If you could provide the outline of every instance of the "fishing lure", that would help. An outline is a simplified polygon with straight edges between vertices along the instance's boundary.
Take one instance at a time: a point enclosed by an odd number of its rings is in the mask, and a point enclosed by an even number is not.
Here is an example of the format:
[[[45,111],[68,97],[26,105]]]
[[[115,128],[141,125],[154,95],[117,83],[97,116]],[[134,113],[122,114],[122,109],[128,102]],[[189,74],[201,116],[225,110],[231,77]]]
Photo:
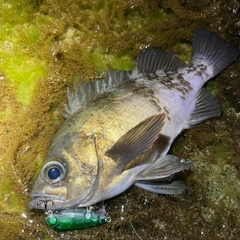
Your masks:
[[[95,211],[91,208],[73,208],[75,209],[68,208],[70,209],[60,210],[54,213],[50,211],[47,212],[48,216],[46,218],[46,222],[53,230],[58,231],[68,231],[80,229],[83,229],[91,227],[95,227],[111,221],[110,217],[105,216],[105,209],[101,209],[97,211]]]

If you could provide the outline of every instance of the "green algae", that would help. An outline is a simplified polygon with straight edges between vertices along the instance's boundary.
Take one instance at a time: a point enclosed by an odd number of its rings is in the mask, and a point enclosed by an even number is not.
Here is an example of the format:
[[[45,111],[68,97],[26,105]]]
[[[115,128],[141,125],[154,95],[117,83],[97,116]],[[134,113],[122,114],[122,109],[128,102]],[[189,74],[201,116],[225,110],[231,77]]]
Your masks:
[[[2,182],[1,180],[1,186],[0,199],[4,200],[0,203],[0,211],[3,212],[7,212],[12,214],[16,216],[23,212],[24,208],[24,207],[21,203],[21,197],[15,193],[12,189],[11,182],[9,181]]]
[[[3,26],[6,24],[13,23],[11,24],[20,23],[25,23],[28,21],[28,17],[29,17],[28,13],[30,9],[29,7],[30,7],[25,0],[13,1],[9,2],[9,1],[2,0],[1,3],[1,7],[0,14],[1,12],[1,17],[0,21]],[[5,28],[1,28],[1,30],[3,29]]]
[[[1,95],[1,117],[0,121],[1,125],[1,147],[0,151],[1,167],[1,189],[0,193],[1,201],[1,212],[12,214],[15,216],[19,215],[26,207],[23,201],[23,194],[24,190],[20,180],[16,178],[17,173],[14,167],[17,161],[15,153],[24,138],[24,132],[22,128],[27,121],[26,116],[26,107],[32,104],[34,95],[36,91],[40,79],[46,75],[47,71],[46,62],[35,50],[40,40],[40,24],[35,25],[30,20],[32,18],[33,10],[32,6],[26,1],[1,1],[0,18],[1,27],[0,32],[0,47]],[[23,190],[17,190],[18,188]]]
[[[158,196],[133,187],[115,198],[107,201],[107,210],[112,219],[111,223],[101,227],[77,232],[69,232],[59,235],[46,227],[44,214],[26,210],[30,192],[37,173],[47,153],[51,140],[63,120],[60,115],[62,108],[62,101],[66,101],[66,86],[72,87],[72,82],[82,78],[86,80],[101,76],[101,71],[117,68],[128,70],[132,68],[139,50],[147,46],[158,47],[173,52],[186,61],[190,58],[192,31],[198,27],[206,27],[218,32],[221,36],[238,44],[237,32],[240,19],[239,13],[232,14],[236,6],[234,1],[200,1],[119,1],[59,1],[55,0],[33,1],[1,1],[0,18],[1,27],[0,32],[0,67],[1,79],[0,134],[1,138],[0,153],[0,183],[3,187],[0,191],[1,208],[0,219],[1,239],[31,239],[35,238],[46,239],[101,239],[140,239],[165,239],[238,239],[240,224],[238,203],[240,171],[239,157],[239,119],[238,115],[240,94],[239,81],[239,61],[220,74],[214,82],[208,86],[224,104],[224,115],[203,123],[184,133],[178,138],[171,150],[177,156],[192,160],[194,164],[192,170],[182,174],[189,189],[188,194],[181,196]],[[21,217],[24,212],[26,217]]]
[[[0,39],[0,58],[2,59],[0,65],[2,72],[7,79],[14,83],[13,87],[15,90],[17,100],[24,105],[30,105],[37,83],[37,79],[46,76],[46,62],[33,52],[33,45],[37,44],[40,38],[39,30],[39,26],[28,23],[29,17],[29,13],[31,10],[31,5],[27,4],[26,1],[12,1],[11,3],[3,1],[2,4],[0,22],[1,22]]]
[[[46,74],[46,64],[45,62],[33,57],[29,57],[25,55],[20,54],[16,54],[15,53],[13,57],[9,57],[1,54],[1,56],[5,61],[1,65],[7,78],[14,83],[14,88],[16,88],[15,93],[16,91],[16,97],[18,101],[25,105],[31,104],[32,98],[37,85],[38,78],[43,78]]]
[[[172,52],[176,55],[186,63],[190,63],[189,62],[191,55],[191,46],[187,44],[183,44],[179,43],[181,44],[177,44],[173,47]]]
[[[107,69],[109,69],[109,65],[111,65],[113,69],[131,70],[134,66],[134,62],[130,58],[125,56],[121,57],[115,56],[110,56],[106,54],[105,55],[99,51],[92,53],[91,58],[91,62],[96,66],[96,70],[100,72],[102,72]]]

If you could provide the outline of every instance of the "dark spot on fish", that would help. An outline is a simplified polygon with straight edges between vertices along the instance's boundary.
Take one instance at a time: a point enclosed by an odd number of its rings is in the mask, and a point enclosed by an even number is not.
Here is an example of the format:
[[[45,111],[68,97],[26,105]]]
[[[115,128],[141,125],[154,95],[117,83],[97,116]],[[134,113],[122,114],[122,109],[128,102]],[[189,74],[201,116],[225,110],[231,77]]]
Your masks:
[[[202,77],[200,76],[202,76],[202,72],[200,71],[196,71],[195,75],[198,76]]]
[[[200,65],[197,65],[197,69],[198,69],[195,74],[195,75],[199,76],[203,78],[208,78],[209,77],[209,73],[208,75],[206,71],[207,67],[207,66],[202,64],[198,64]]]
[[[146,79],[150,81],[157,77],[157,75],[153,73],[152,74],[148,73],[144,73],[143,76],[146,78],[148,78]]]
[[[199,70],[206,71],[207,67],[207,66],[203,64],[198,64],[200,65],[196,65],[198,66],[196,67],[201,69]]]
[[[181,95],[184,95],[188,93],[192,88],[190,83],[184,79],[183,74],[180,74],[166,73],[166,76],[162,77],[159,77],[159,79],[163,85],[167,87],[169,89],[173,89],[177,90],[183,94]]]
[[[190,91],[191,90],[192,90],[191,84],[187,81],[185,80],[182,73],[170,72],[165,72],[165,76],[160,76],[154,73],[147,73],[143,74],[144,77],[146,81],[150,81],[157,80],[168,89],[175,89],[179,91],[184,95]],[[189,72],[197,70],[196,69],[196,67],[189,67],[187,71]]]
[[[148,99],[151,104],[155,107],[156,107],[159,112],[163,111],[161,110],[163,109],[159,106],[161,105],[158,98],[156,97],[155,92],[149,85],[148,87],[138,82],[132,82],[128,83],[129,89],[133,89],[131,91],[136,95],[142,95],[147,99]],[[149,74],[148,74],[151,79],[152,81],[153,79],[153,76]],[[156,78],[156,77],[154,78],[155,80]],[[154,76],[156,76],[155,74]]]
[[[169,112],[165,106],[164,108],[163,108],[166,114],[168,120],[171,121],[171,119],[169,115]]]
[[[162,109],[161,109],[159,100],[158,99],[155,95],[154,91],[151,89],[147,89],[146,96],[147,94],[148,99],[150,99],[150,102],[157,108],[160,113]]]

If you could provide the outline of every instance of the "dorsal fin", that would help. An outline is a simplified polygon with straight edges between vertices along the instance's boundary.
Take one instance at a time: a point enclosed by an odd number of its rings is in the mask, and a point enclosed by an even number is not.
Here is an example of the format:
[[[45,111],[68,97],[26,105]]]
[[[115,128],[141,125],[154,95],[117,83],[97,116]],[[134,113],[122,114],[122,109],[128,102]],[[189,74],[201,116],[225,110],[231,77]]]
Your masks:
[[[150,73],[154,73],[158,70],[162,70],[166,72],[170,71],[175,72],[180,68],[182,67],[186,67],[186,63],[174,55],[170,53],[158,49],[148,48],[147,48],[142,51],[139,54],[136,61],[134,70],[137,70],[138,73],[142,73],[146,74]]]
[[[109,71],[104,79],[93,81],[87,83],[80,80],[79,84],[78,85],[75,81],[73,85],[74,88],[72,92],[68,87],[67,90],[68,104],[64,104],[64,112],[62,112],[63,117],[66,119],[68,118],[77,111],[84,108],[86,104],[93,100],[97,98],[102,94],[113,88],[114,88],[129,80],[129,77],[130,71],[116,70],[111,70],[113,71]]]

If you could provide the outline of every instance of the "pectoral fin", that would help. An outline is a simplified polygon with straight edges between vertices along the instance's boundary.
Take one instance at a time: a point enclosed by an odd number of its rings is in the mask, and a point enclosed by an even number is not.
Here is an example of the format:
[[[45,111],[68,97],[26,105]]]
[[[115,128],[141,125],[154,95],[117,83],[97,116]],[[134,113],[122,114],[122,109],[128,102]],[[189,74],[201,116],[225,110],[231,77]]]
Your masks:
[[[111,149],[107,151],[105,155],[112,158],[117,164],[117,167],[120,173],[129,162],[149,149],[156,140],[160,134],[162,128],[164,124],[165,114],[158,114],[150,117],[141,122],[126,133],[115,143]]]

